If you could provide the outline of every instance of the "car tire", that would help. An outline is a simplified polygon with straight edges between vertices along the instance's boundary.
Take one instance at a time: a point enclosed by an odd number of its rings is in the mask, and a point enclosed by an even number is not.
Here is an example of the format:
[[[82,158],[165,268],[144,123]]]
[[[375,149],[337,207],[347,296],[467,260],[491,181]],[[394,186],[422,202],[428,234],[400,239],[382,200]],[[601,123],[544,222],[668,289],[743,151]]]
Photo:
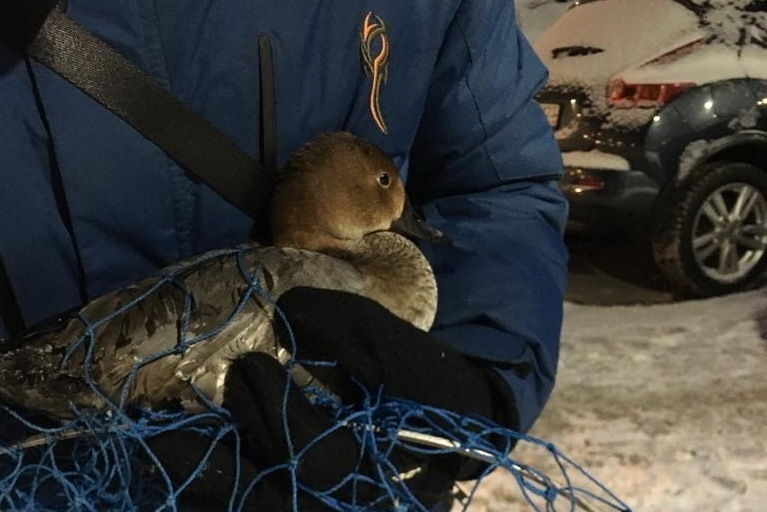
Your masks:
[[[718,161],[706,163],[698,167],[681,186],[669,215],[661,224],[653,239],[654,256],[659,267],[678,292],[684,295],[707,296],[718,295],[750,289],[763,282],[763,276],[767,267],[767,173],[755,166],[744,163]]]

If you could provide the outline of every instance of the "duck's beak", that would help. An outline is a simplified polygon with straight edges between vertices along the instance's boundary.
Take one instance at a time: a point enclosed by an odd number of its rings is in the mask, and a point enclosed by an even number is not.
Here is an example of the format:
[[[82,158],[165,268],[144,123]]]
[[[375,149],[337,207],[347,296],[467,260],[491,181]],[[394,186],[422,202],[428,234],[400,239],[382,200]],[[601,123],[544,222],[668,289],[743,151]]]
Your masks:
[[[440,231],[426,224],[411,205],[409,198],[406,198],[403,213],[401,217],[392,223],[391,230],[399,234],[410,236],[435,243],[446,241],[445,235]]]

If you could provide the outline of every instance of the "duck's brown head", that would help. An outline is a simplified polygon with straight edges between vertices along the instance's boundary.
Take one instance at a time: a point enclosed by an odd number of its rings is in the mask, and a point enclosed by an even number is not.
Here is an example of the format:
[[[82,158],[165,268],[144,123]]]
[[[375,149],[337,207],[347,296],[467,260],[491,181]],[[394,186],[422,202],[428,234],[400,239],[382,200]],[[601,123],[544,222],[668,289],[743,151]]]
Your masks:
[[[270,205],[270,227],[275,245],[315,250],[342,248],[346,243],[358,240],[369,233],[391,229],[395,223],[411,229],[421,227],[423,232],[410,234],[435,237],[437,232],[424,227],[410,218],[413,214],[406,196],[404,186],[395,165],[380,148],[348,133],[340,132],[321,135],[297,151],[281,172]]]

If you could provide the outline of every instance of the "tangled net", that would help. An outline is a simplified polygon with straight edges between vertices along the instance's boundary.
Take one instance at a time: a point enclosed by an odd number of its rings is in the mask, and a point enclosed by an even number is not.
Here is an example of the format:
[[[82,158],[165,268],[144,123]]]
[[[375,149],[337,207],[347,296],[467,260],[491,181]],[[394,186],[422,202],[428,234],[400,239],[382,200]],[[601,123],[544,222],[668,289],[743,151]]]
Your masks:
[[[274,303],[260,286],[258,272],[249,275],[239,261],[245,248],[217,253],[166,271],[150,289],[106,318],[91,323],[80,317],[85,327],[83,335],[73,343],[72,349],[84,345],[83,379],[108,406],[102,410],[77,410],[75,418],[58,424],[20,412],[11,406],[0,404],[0,510],[7,511],[172,511],[183,510],[180,497],[193,481],[201,475],[216,445],[224,442],[239,448],[241,439],[229,412],[198,394],[206,410],[195,414],[180,410],[155,410],[128,408],[123,400],[111,401],[96,387],[89,373],[98,327],[143,301],[165,285],[179,286],[179,275],[214,258],[236,257],[243,284],[239,302],[228,317],[230,323],[254,297]],[[335,419],[334,426],[299,451],[290,447],[290,461],[264,470],[250,480],[243,483],[238,459],[227,511],[243,510],[246,498],[258,483],[274,472],[284,470],[290,475],[293,510],[298,510],[298,494],[307,493],[338,511],[352,512],[374,510],[427,511],[401,479],[390,456],[394,448],[424,454],[458,452],[487,462],[487,468],[461,500],[464,511],[485,476],[495,469],[509,472],[518,485],[522,496],[534,511],[577,510],[630,510],[623,502],[550,443],[499,426],[484,418],[460,416],[456,413],[368,392],[358,404],[340,404],[336,398],[319,387],[304,390],[316,405],[324,408]],[[296,478],[297,463],[315,443],[339,428],[349,428],[357,438],[364,460],[373,461],[374,472],[353,472],[331,489],[322,492],[305,487]],[[185,481],[175,485],[148,442],[157,435],[188,430],[209,439],[208,450]],[[538,444],[556,461],[563,484],[557,484],[544,473],[510,458],[497,440],[504,439],[509,447],[514,442]],[[204,343],[227,325],[219,325],[206,334],[187,339],[183,325],[194,309],[194,297],[187,294],[175,348],[139,361],[125,380],[122,397],[127,396],[133,377],[141,367],[163,357],[182,353],[195,343]],[[333,496],[335,491],[351,482],[361,482],[376,489],[379,496],[361,506],[354,496],[344,502]],[[291,346],[296,346],[285,317],[277,310],[277,320],[284,323]],[[325,365],[333,363],[291,360],[286,365]],[[291,446],[286,416],[282,424]],[[581,486],[573,476],[586,484]]]

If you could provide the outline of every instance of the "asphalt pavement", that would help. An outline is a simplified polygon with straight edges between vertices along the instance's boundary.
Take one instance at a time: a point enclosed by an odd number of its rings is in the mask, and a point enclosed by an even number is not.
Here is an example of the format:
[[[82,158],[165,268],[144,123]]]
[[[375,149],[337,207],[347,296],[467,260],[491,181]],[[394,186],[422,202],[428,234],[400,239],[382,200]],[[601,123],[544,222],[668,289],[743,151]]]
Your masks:
[[[649,241],[644,239],[633,239],[623,236],[568,234],[566,241],[570,253],[569,274],[569,283],[566,298],[569,302],[580,304],[609,305],[654,304],[673,302],[675,298],[668,284],[655,266]]]

